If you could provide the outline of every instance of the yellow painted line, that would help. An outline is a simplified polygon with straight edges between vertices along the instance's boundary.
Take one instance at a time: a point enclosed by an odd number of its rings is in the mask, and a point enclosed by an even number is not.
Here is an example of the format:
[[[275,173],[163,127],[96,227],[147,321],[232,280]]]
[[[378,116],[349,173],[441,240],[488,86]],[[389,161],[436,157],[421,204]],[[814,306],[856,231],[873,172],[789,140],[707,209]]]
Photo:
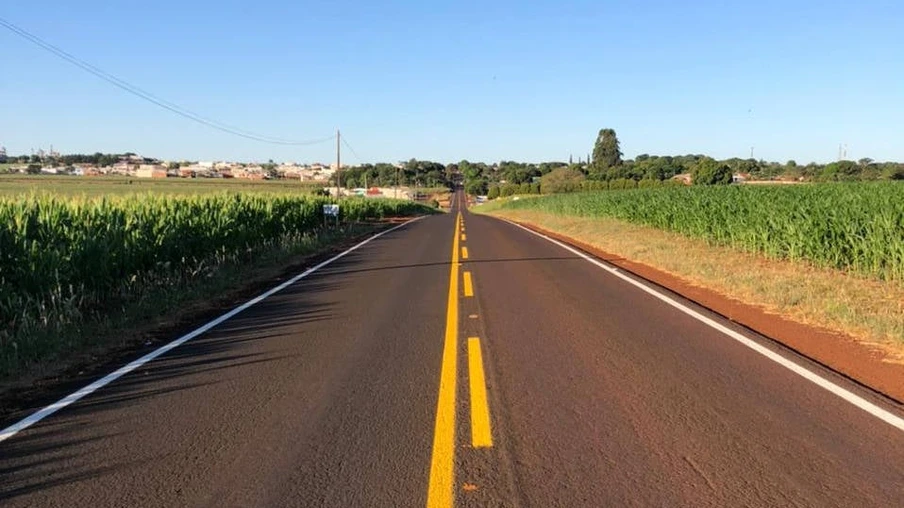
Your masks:
[[[472,272],[466,271],[463,274],[463,289],[465,297],[472,297],[474,294],[471,273]]]
[[[427,508],[452,508],[454,500],[454,464],[456,405],[458,311],[459,237],[457,232],[461,217],[460,211],[456,218],[456,225],[453,231],[453,240],[445,334],[439,388],[427,499]]]
[[[466,236],[464,232],[462,232],[461,237],[461,241],[466,241]]]
[[[492,437],[484,371],[479,338],[471,336],[468,340],[468,352],[471,422],[472,444],[475,448],[492,447]]]
[[[467,260],[469,256],[468,253],[468,248],[464,246],[462,247],[461,248],[461,259],[466,260]]]

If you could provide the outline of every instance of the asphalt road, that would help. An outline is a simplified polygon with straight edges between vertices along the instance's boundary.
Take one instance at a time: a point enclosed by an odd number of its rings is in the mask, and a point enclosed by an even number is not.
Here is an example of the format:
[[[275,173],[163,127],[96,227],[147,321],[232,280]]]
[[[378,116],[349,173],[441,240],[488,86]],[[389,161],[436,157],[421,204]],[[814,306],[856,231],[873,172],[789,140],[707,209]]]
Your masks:
[[[388,233],[61,411],[0,443],[0,506],[333,506],[337,507],[470,506],[887,506],[904,505],[904,432],[582,258],[513,225],[463,211],[460,225],[457,213],[425,218]],[[899,417],[901,408],[714,315],[717,320]]]

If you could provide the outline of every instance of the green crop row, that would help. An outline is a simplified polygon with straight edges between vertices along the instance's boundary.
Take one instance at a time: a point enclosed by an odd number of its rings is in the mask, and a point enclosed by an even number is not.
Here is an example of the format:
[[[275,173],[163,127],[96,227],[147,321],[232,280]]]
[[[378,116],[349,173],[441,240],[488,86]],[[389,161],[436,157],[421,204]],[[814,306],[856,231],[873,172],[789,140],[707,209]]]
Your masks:
[[[506,203],[503,208],[530,209],[565,215],[614,218],[683,234],[781,259],[805,260],[819,266],[853,271],[887,280],[904,280],[904,185],[894,182],[884,183],[798,185],[782,186],[730,186],[641,189],[618,192],[559,195]]]

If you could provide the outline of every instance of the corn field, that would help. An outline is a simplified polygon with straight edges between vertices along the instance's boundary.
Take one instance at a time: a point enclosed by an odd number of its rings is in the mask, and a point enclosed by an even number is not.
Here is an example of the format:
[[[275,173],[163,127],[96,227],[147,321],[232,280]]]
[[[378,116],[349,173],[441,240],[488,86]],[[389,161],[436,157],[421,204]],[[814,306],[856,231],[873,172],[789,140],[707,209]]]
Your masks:
[[[315,234],[325,226],[321,206],[330,202],[327,198],[281,194],[223,194],[176,196],[147,194],[99,198],[68,198],[46,194],[0,199],[0,348],[8,365],[15,365],[28,347],[25,328],[40,331],[78,322],[88,315],[116,312],[136,286],[160,274],[179,275],[216,265],[217,261],[243,253],[252,258],[254,250],[285,238],[297,239]],[[393,216],[404,216],[427,213],[431,209],[409,201],[350,199],[342,202],[340,221],[344,223]],[[40,355],[35,349],[24,356]]]
[[[505,204],[503,209],[532,209],[564,215],[613,218],[675,232],[779,259],[805,260],[818,266],[852,271],[886,280],[904,281],[904,184],[893,182],[865,183],[775,186],[731,186],[642,189],[619,192],[570,194],[514,201]]]

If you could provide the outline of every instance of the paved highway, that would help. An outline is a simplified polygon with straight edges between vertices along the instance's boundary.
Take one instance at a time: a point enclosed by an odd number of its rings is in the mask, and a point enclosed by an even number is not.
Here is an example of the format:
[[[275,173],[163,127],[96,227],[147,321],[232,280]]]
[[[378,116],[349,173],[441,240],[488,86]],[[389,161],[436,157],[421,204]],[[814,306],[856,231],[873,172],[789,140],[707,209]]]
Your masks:
[[[900,407],[664,290],[630,282],[520,227],[456,207],[453,213],[416,220],[371,241],[173,349],[0,442],[0,506],[296,506],[300,507],[597,506],[901,506],[904,501],[904,434]]]

